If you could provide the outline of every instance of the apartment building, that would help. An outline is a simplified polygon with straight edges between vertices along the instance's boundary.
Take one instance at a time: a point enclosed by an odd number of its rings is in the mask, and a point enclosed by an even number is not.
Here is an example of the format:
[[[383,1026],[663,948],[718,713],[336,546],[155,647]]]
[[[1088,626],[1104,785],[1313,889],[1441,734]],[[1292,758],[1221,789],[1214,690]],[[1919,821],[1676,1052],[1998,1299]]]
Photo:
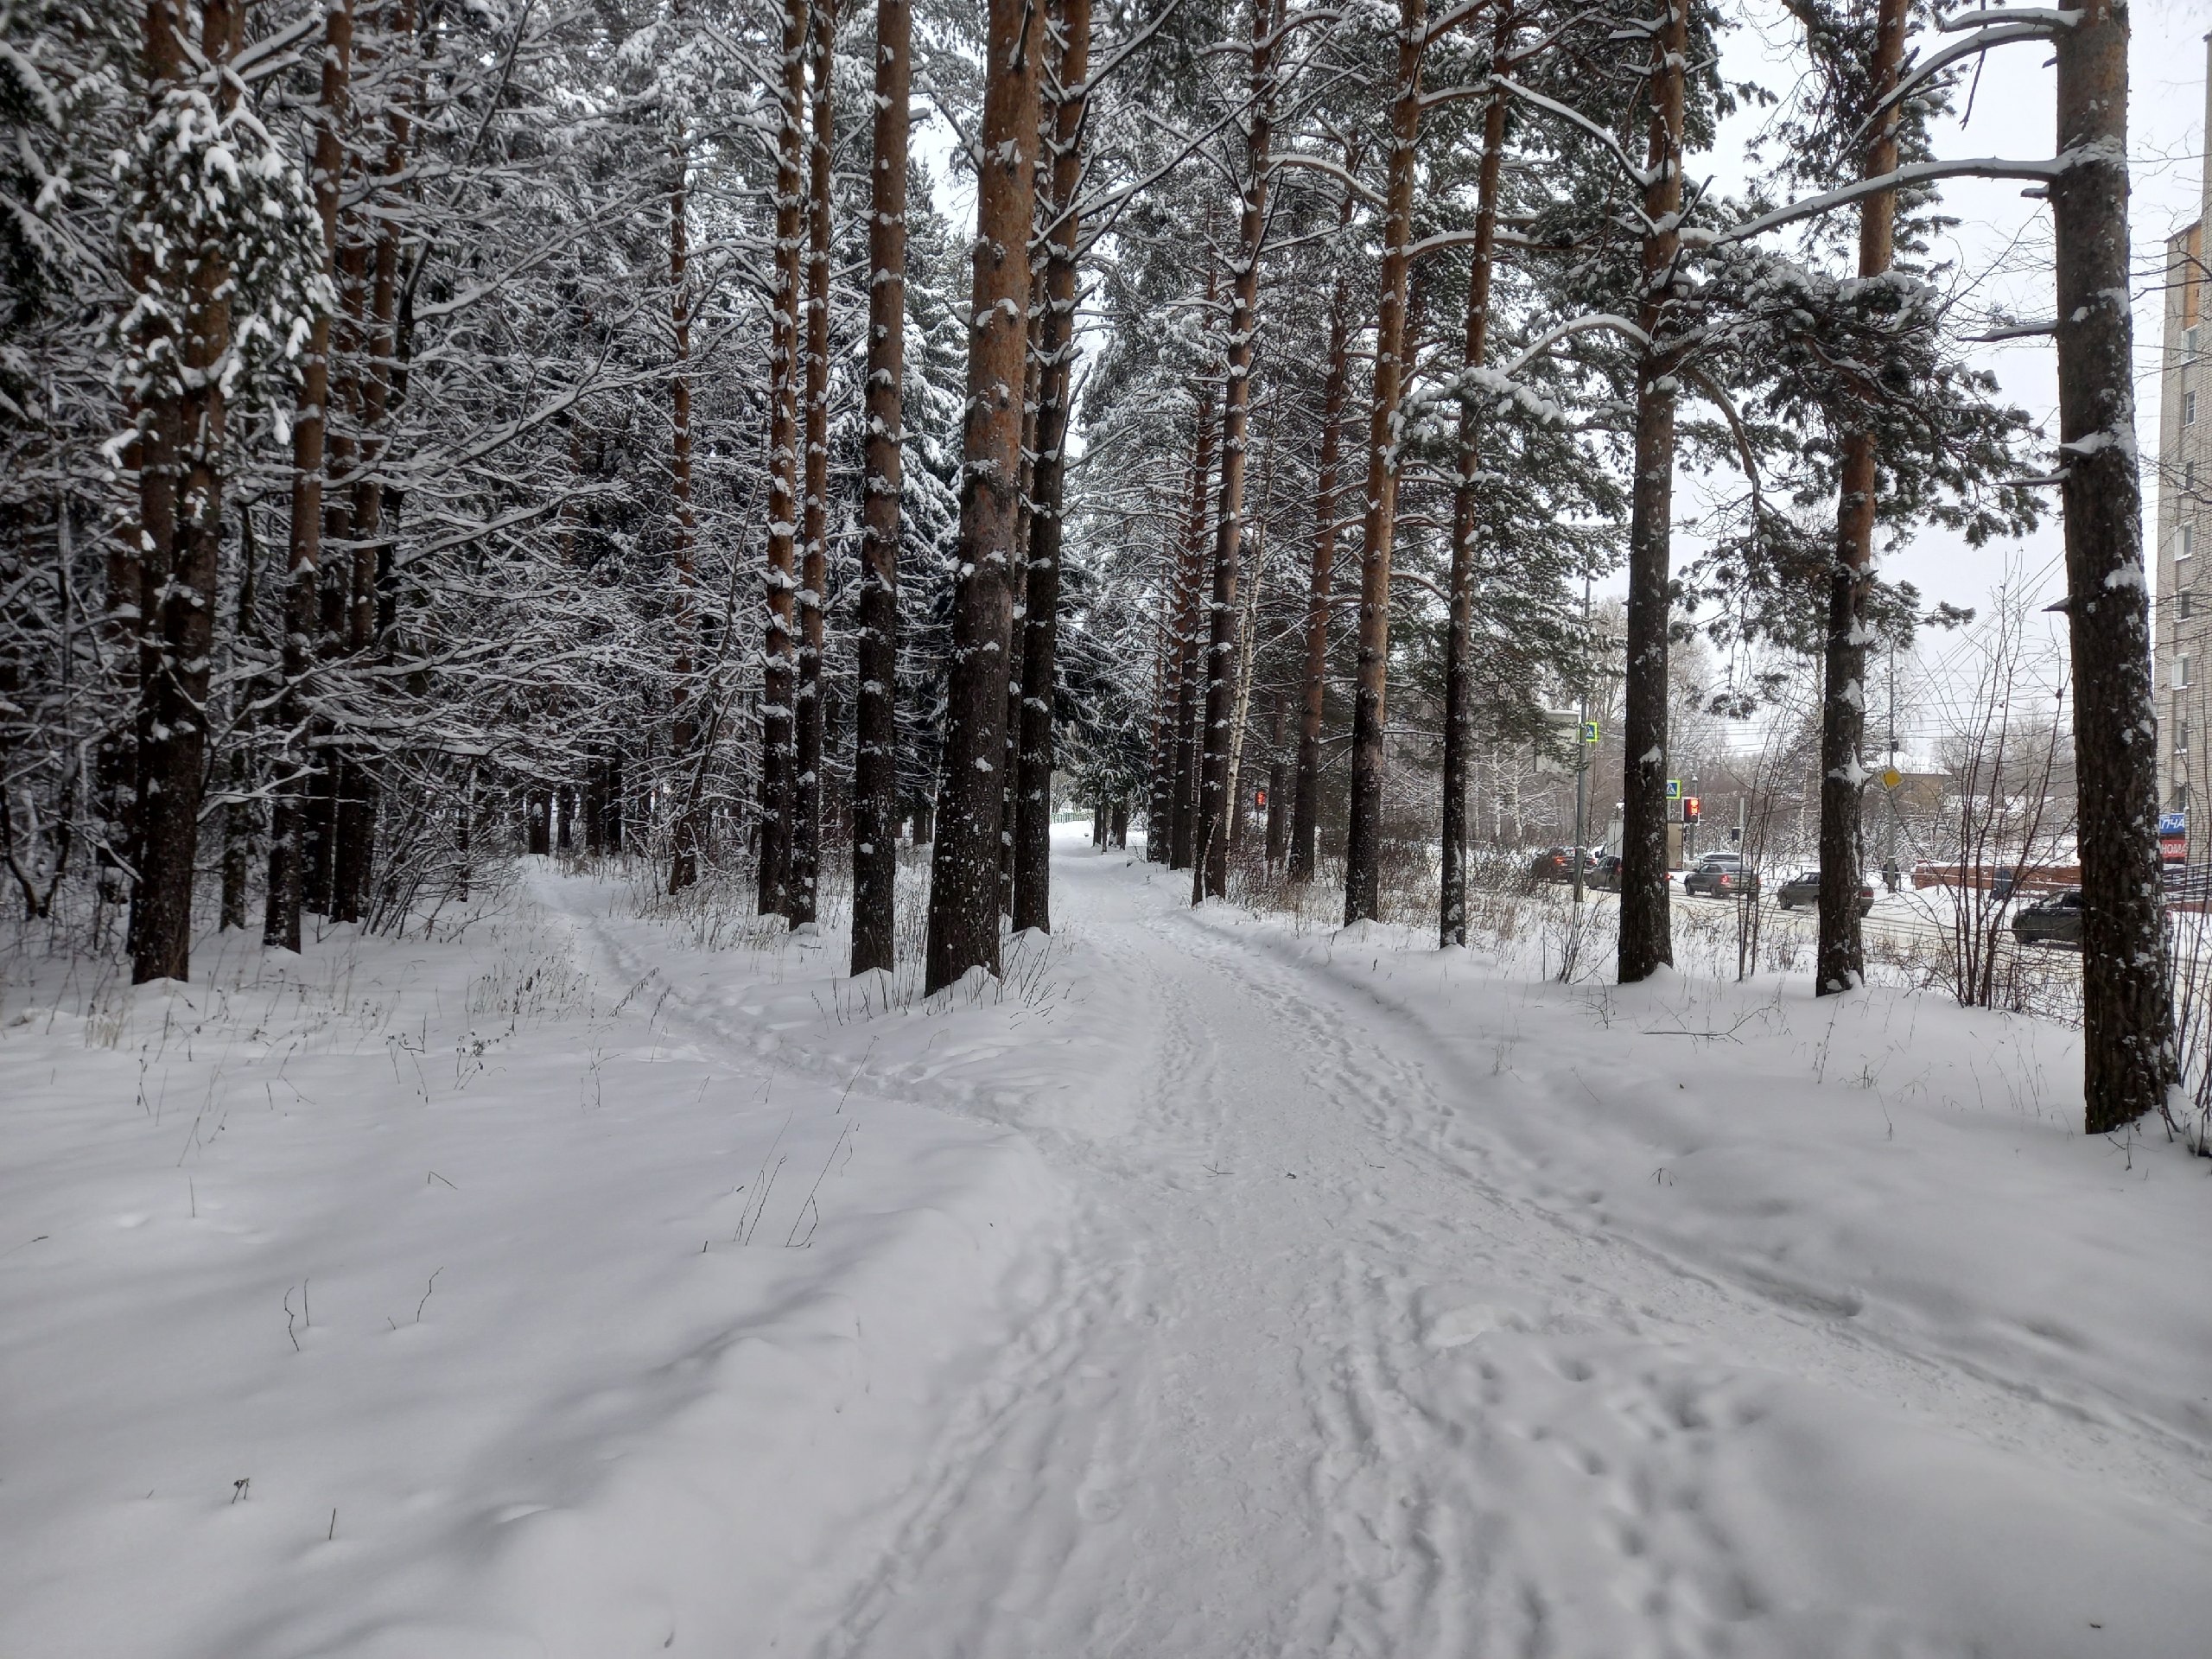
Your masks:
[[[2212,579],[2205,574],[2212,556],[2212,286],[2207,283],[2205,229],[2212,213],[2212,157],[2208,157],[2198,219],[2169,238],[2161,380],[2159,440],[2154,480],[2157,509],[2154,663],[2160,718],[2159,791],[2162,810],[2186,820],[2192,862],[2212,852]],[[2208,73],[2208,113],[2212,115],[2212,73]]]

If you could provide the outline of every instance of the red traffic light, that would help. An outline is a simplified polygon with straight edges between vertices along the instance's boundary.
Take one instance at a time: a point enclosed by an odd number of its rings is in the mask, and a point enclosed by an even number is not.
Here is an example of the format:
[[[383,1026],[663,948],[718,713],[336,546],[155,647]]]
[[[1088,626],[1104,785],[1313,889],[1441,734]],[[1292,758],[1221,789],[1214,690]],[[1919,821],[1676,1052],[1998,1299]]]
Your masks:
[[[1682,803],[1683,820],[1687,823],[1697,822],[1700,816],[1700,804],[1699,797],[1691,796],[1683,798]]]

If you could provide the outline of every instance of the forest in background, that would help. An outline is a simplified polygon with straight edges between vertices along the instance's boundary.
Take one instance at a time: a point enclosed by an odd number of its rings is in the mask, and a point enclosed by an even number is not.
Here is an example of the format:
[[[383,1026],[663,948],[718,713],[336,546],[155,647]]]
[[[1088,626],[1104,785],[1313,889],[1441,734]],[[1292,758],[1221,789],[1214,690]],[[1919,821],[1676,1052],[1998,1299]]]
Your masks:
[[[1669,646],[1693,625],[1780,651],[1789,673],[1734,688],[1720,714],[1746,717],[1818,680],[1821,990],[1859,982],[1869,652],[1960,619],[1876,574],[1880,547],[1934,521],[1982,542],[2060,511],[2067,534],[2090,1128],[2158,1109],[2176,1073],[2155,832],[2148,624],[2128,348],[2125,6],[1983,12],[1897,0],[1789,0],[1802,48],[1786,85],[1732,84],[1720,71],[1730,7],[1685,0],[1283,4],[835,4],[7,3],[0,6],[0,737],[5,859],[24,912],[130,957],[135,978],[188,977],[194,928],[213,922],[296,950],[303,915],[391,926],[519,847],[640,854],[680,890],[711,860],[747,869],[763,914],[811,924],[826,863],[851,868],[854,971],[891,966],[899,843],[929,846],[928,983],[998,969],[1001,923],[1048,928],[1053,785],[1148,824],[1148,852],[1218,896],[1240,839],[1297,882],[1342,869],[1345,921],[1374,916],[1394,856],[1440,844],[1439,936],[1466,943],[1470,789],[1481,756],[1548,739],[1548,713],[1621,658],[1621,979],[1669,961]],[[1989,320],[1929,251],[1945,178],[2009,177],[2050,202],[2056,251],[2051,318]],[[1929,128],[1986,49],[2053,50],[2058,139],[2049,156],[1951,160]],[[2059,431],[2037,432],[1968,355],[1992,333],[2052,335],[2060,367]],[[1764,110],[1756,187],[1734,198],[1707,183],[1719,121]],[[951,182],[913,159],[918,111],[949,128],[974,222],[937,211]],[[1681,470],[1723,480],[1695,559],[1673,550]],[[1591,627],[1590,584],[1618,571],[1627,589],[1618,639]],[[1264,834],[1239,822],[1267,779]]]

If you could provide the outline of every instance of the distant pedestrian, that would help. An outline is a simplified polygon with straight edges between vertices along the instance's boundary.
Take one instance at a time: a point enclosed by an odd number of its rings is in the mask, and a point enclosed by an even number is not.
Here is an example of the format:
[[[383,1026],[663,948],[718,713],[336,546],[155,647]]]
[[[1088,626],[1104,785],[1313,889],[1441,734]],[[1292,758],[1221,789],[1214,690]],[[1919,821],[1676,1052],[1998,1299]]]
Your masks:
[[[1890,894],[1894,895],[1898,893],[1901,884],[1901,870],[1893,855],[1885,861],[1882,873],[1885,888]]]

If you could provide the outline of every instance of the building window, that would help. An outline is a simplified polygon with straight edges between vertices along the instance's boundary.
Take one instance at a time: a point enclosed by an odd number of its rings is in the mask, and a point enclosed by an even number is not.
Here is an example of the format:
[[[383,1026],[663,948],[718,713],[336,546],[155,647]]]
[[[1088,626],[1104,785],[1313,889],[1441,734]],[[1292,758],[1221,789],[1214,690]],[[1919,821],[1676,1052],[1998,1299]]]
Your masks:
[[[2194,425],[2196,418],[2196,393],[2193,391],[2184,391],[2183,402],[2183,420],[2185,426]]]
[[[2177,620],[2187,621],[2192,615],[2192,593],[2184,588],[2177,594]]]
[[[2185,355],[2192,358],[2197,353],[2199,328],[2192,327],[2183,330],[2183,348]]]
[[[2173,683],[2177,688],[2186,688],[2190,683],[2190,660],[2189,655],[2183,654],[2177,657],[2176,677]]]
[[[2187,560],[2193,556],[2193,525],[2183,522],[2176,531],[2174,543],[2174,556],[2177,561]]]
[[[2186,720],[2177,720],[2174,747],[2177,753],[2186,754],[2190,744],[2189,725]]]
[[[2174,786],[2173,796],[2174,810],[2177,811],[2186,811],[2190,806],[2189,786],[2186,782],[2177,782]]]
[[[2195,465],[2193,461],[2186,461],[2183,467],[2183,486],[2184,493],[2194,489],[2194,475]]]

